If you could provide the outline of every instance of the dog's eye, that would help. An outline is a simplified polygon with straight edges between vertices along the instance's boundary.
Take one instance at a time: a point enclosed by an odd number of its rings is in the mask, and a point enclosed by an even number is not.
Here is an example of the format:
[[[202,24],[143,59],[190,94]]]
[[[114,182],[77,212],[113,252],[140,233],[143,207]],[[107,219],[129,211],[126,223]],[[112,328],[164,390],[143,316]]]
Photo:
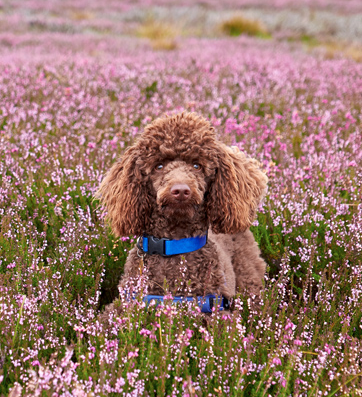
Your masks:
[[[202,170],[201,169],[201,165],[197,163],[194,163],[193,166],[194,169],[198,171]]]
[[[158,164],[155,166],[155,170],[157,171],[161,171],[163,168],[163,164]]]

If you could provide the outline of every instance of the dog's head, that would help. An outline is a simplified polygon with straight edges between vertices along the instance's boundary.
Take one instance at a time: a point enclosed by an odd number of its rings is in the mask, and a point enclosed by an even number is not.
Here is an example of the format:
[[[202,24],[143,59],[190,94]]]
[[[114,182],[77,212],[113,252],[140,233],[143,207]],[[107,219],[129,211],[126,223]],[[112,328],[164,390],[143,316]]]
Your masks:
[[[217,140],[213,129],[208,121],[194,113],[185,113],[159,118],[147,126],[134,145],[128,148],[119,161],[114,164],[104,179],[96,195],[107,209],[107,216],[111,223],[114,233],[119,236],[131,234],[140,235],[146,230],[152,213],[157,207],[166,216],[172,217],[176,222],[180,219],[192,219],[197,211],[201,209],[206,212],[206,218],[213,231],[217,233],[235,233],[249,228],[255,217],[257,207],[266,190],[267,177],[259,168],[257,161],[249,158],[237,149],[231,149]]]

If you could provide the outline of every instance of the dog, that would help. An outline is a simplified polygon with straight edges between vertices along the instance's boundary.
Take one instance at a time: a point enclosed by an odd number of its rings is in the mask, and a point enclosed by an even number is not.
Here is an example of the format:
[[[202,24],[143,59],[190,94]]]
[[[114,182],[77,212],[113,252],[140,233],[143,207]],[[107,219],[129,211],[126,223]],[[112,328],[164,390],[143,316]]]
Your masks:
[[[139,276],[143,268],[147,270],[149,293],[159,295],[169,292],[174,295],[187,296],[204,296],[208,294],[218,294],[230,299],[238,292],[259,296],[262,288],[266,266],[250,228],[256,216],[257,209],[267,190],[267,178],[256,160],[248,157],[236,147],[230,148],[219,141],[209,121],[195,113],[184,112],[179,114],[158,118],[148,125],[136,141],[111,168],[102,182],[96,194],[106,211],[106,216],[116,236],[136,235],[140,237],[139,243],[129,253],[119,287],[123,288]]]

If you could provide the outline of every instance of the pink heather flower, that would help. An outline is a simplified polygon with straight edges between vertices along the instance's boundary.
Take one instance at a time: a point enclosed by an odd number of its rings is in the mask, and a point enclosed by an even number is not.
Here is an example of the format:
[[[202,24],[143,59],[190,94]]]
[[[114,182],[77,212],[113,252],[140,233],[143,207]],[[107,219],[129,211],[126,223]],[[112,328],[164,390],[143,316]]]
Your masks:
[[[284,143],[280,143],[280,150],[286,152],[287,148],[287,145]]]
[[[73,329],[75,330],[73,331],[80,332],[84,332],[86,331],[85,327],[81,326],[79,326],[75,325]]]
[[[293,345],[302,346],[302,342],[298,339],[295,339],[293,343],[295,344]]]
[[[138,353],[139,349],[138,348],[133,352],[129,352],[128,354],[128,358],[138,357]]]
[[[187,328],[186,331],[186,335],[188,339],[192,339],[191,338],[193,334],[193,331]]]
[[[148,336],[151,334],[151,331],[144,328],[142,328],[139,333],[141,334],[139,335],[143,335]]]
[[[123,377],[121,377],[117,379],[115,387],[117,391],[115,392],[119,393],[122,391],[120,390],[126,383]]]
[[[89,148],[95,148],[96,147],[96,143],[94,142],[89,142],[88,145]]]
[[[292,119],[291,117],[292,122],[294,125],[299,122],[300,118],[299,114],[297,110],[294,110],[292,113]]]
[[[107,351],[113,351],[118,349],[118,341],[116,340],[109,340],[111,341],[107,341],[106,344]]]
[[[293,327],[293,324],[288,318],[287,323],[285,327],[285,330],[289,330],[288,329]]]
[[[272,363],[276,365],[280,365],[282,364],[281,360],[277,357],[275,357],[274,359],[273,357]]]
[[[41,363],[37,360],[36,360],[32,362],[32,365],[35,366],[39,366],[40,364]]]
[[[65,226],[64,228],[63,226],[60,230],[60,234],[61,232],[63,234],[66,230]]]
[[[135,380],[138,376],[138,374],[135,370],[135,372],[128,372],[127,374],[127,378],[131,386],[132,385],[133,385]]]
[[[72,390],[72,396],[77,397],[87,397],[88,394],[83,390],[80,387],[82,386],[78,385]]]
[[[173,297],[171,293],[168,292],[165,296],[164,294],[164,301],[171,300],[169,301],[173,301]]]

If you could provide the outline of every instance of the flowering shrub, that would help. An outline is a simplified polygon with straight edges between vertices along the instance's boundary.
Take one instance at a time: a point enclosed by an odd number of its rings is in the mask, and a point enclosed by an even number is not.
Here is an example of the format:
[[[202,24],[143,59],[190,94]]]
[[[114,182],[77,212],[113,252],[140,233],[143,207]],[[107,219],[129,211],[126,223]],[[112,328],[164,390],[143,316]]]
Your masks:
[[[345,395],[362,393],[361,364],[362,338],[362,149],[362,65],[343,59],[323,60],[292,50],[281,44],[267,43],[248,38],[215,40],[185,39],[175,52],[155,53],[142,45],[131,51],[131,45],[120,48],[118,39],[95,40],[98,50],[102,49],[104,56],[91,53],[92,38],[74,36],[69,42],[69,53],[58,54],[63,38],[55,34],[42,44],[42,51],[31,60],[28,47],[6,55],[1,61],[0,92],[0,394],[35,396],[84,396],[125,395],[129,396],[280,395]],[[132,301],[117,298],[112,308],[100,313],[117,295],[117,285],[127,253],[134,243],[135,235],[116,239],[104,224],[101,211],[92,197],[105,172],[148,122],[164,113],[183,110],[196,111],[209,118],[222,141],[238,147],[259,160],[270,179],[269,190],[252,230],[269,266],[260,308],[256,309],[251,299],[239,295],[234,301],[232,313],[214,312],[206,318],[193,303],[177,308],[166,299],[165,305],[146,308],[140,297]]]

